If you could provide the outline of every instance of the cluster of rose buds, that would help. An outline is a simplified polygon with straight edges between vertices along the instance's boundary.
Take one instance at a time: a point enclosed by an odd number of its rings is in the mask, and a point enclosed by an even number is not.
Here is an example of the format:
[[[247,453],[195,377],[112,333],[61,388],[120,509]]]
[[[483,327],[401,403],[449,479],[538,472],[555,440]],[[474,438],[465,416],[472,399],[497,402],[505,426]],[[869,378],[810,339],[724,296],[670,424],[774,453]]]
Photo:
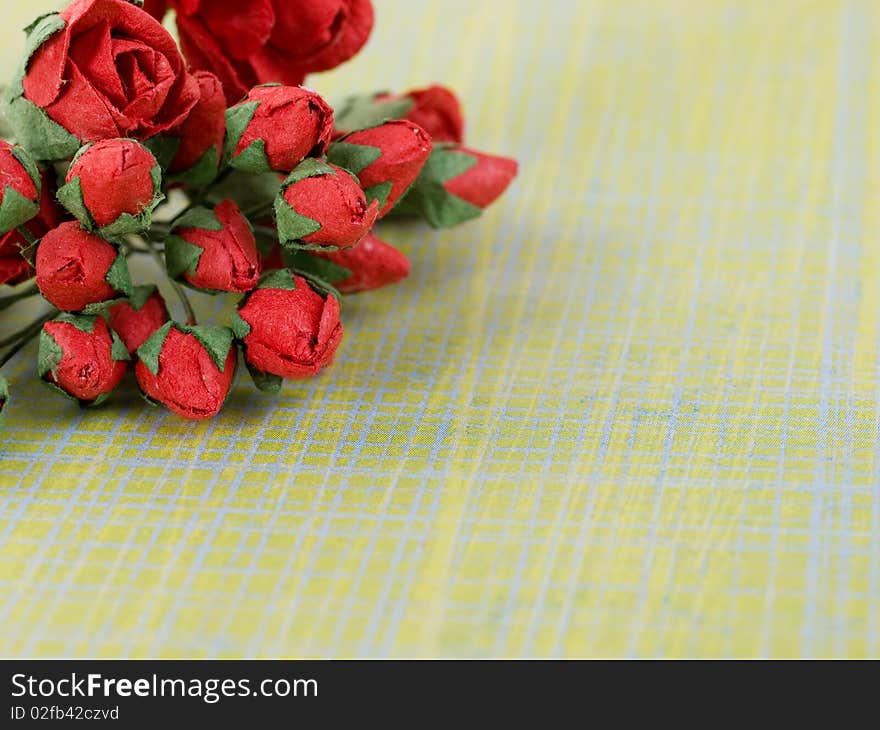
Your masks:
[[[132,370],[145,399],[192,420],[217,415],[230,391],[240,356],[258,389],[277,392],[283,379],[311,378],[331,363],[343,336],[339,296],[376,289],[403,280],[410,270],[406,257],[376,235],[377,222],[389,216],[419,216],[435,227],[448,227],[475,218],[506,189],[517,173],[517,162],[466,148],[461,107],[453,93],[439,85],[407,93],[352,96],[335,110],[316,93],[300,85],[307,74],[332,68],[357,53],[371,34],[374,13],[370,0],[242,0],[234,4],[192,0],[75,0],[61,12],[41,17],[27,29],[26,56],[19,75],[7,89],[6,112],[13,139],[0,142],[0,284],[18,287],[0,299],[0,308],[39,293],[54,309],[2,343],[4,364],[29,340],[39,335],[38,375],[48,385],[87,406],[104,402]],[[222,325],[198,324],[185,288],[240,297],[231,319]],[[133,283],[127,261],[148,254],[162,264],[165,288],[176,292],[187,316],[175,322],[156,282]],[[182,52],[160,21],[172,7],[176,14]],[[8,397],[8,383],[0,376],[0,417]]]

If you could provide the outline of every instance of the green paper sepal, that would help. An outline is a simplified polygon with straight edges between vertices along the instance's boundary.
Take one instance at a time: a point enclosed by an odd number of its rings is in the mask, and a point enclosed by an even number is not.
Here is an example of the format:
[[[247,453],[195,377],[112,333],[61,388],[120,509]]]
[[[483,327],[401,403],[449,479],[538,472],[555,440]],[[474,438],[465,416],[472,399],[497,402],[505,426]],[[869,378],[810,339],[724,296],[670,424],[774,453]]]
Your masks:
[[[272,170],[265,148],[265,141],[261,139],[256,139],[246,148],[231,158],[229,162],[230,167],[246,172],[253,173],[266,173]]]
[[[393,99],[380,100],[376,98],[385,94],[381,92],[375,94],[350,96],[336,107],[335,120],[335,127],[350,132],[376,127],[389,120],[396,119],[403,119],[415,105],[415,100],[408,97]]]
[[[39,212],[39,203],[29,199],[8,185],[2,193],[2,201],[0,201],[0,235],[4,235],[10,231],[34,218]]]
[[[34,158],[43,161],[57,161],[70,159],[81,146],[80,140],[50,118],[43,109],[38,107],[23,96],[17,96],[8,105],[6,114],[14,133],[16,141],[29,151]]]
[[[242,341],[249,335],[252,330],[251,325],[241,317],[239,311],[236,309],[232,316],[231,323],[231,329],[236,340]]]
[[[157,286],[152,284],[135,286],[130,296],[125,300],[131,307],[133,311],[138,312],[144,307],[147,302],[158,290]]]
[[[159,358],[165,341],[172,327],[184,334],[190,334],[196,338],[205,349],[219,370],[223,372],[234,338],[232,330],[228,327],[189,325],[185,325],[174,322],[168,322],[154,333],[137,351],[138,358],[154,376],[158,376],[159,364]]]
[[[219,220],[213,210],[199,206],[189,210],[174,220],[171,227],[171,231],[176,231],[184,229],[196,229],[214,231],[223,231],[223,225]]]
[[[327,155],[328,162],[346,169],[357,175],[378,160],[382,155],[382,149],[374,146],[347,143],[343,140],[330,145]]]
[[[374,200],[378,201],[380,211],[386,204],[394,184],[390,181],[385,182],[375,185],[365,189],[364,191],[368,207]]]
[[[167,171],[174,159],[180,146],[181,140],[177,137],[162,135],[158,135],[141,142],[153,155],[162,169]]]
[[[325,258],[303,251],[282,251],[282,257],[288,268],[298,274],[310,276],[320,281],[331,284],[348,279],[352,276],[353,272]]]
[[[247,127],[252,121],[260,102],[255,101],[238,104],[226,110],[226,133],[223,158],[225,164],[230,164]]]
[[[204,249],[178,236],[170,235],[166,238],[164,252],[167,274],[173,279],[180,279],[184,273],[194,274]]]
[[[271,394],[277,394],[281,390],[283,383],[283,379],[279,376],[261,371],[254,367],[245,357],[245,362],[247,369],[256,388],[263,392]]]
[[[294,291],[296,287],[292,272],[288,269],[275,269],[264,272],[259,279],[256,289],[277,289],[290,291]]]
[[[113,289],[126,297],[130,296],[134,292],[126,257],[120,250],[115,260],[105,276],[105,280]]]
[[[218,150],[216,144],[207,151],[203,155],[193,166],[185,170],[168,175],[169,181],[180,183],[191,188],[203,188],[209,185],[217,178],[219,171]]]
[[[435,147],[417,179],[406,194],[391,212],[393,217],[401,217],[414,214],[421,215],[433,228],[449,228],[479,217],[483,214],[482,209],[447,191],[445,184],[473,168],[478,162],[476,158],[449,145],[440,145]]]

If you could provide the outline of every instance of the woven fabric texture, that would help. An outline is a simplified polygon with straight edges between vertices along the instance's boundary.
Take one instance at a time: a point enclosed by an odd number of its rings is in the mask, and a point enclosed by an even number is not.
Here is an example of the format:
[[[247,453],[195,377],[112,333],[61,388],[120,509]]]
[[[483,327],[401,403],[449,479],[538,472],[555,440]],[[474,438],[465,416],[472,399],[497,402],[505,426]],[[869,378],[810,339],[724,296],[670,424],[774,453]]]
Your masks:
[[[131,383],[105,408],[82,412],[34,382],[34,349],[12,363],[13,397],[0,452],[0,656],[314,657],[391,656],[879,656],[880,638],[880,94],[880,7],[872,1],[636,0],[526,2],[522,0],[377,0],[378,30],[361,58],[310,83],[333,100],[349,91],[406,88],[442,79],[458,89],[467,107],[471,144],[521,159],[521,178],[482,220],[446,233],[395,223],[381,233],[412,256],[413,276],[398,288],[345,301],[346,338],[333,368],[314,381],[286,386],[278,400],[257,394],[241,376],[224,413],[211,424],[191,424],[138,402]],[[24,37],[15,30],[51,1],[5,4],[1,68],[11,76]],[[220,316],[222,303],[199,298],[202,313]]]

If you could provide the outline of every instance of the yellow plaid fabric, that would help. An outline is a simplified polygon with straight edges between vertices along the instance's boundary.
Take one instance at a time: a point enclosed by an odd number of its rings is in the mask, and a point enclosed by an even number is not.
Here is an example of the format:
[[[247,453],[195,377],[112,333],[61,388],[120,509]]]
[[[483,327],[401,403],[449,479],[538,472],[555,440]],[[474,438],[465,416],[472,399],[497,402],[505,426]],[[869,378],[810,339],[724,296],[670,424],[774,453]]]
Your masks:
[[[48,656],[878,656],[880,650],[880,99],[880,9],[874,1],[636,0],[526,2],[522,0],[377,1],[378,31],[360,59],[311,82],[332,99],[352,90],[408,87],[442,79],[457,87],[467,106],[472,145],[521,159],[522,178],[483,220],[443,234],[411,225],[385,225],[381,234],[411,255],[414,273],[403,287],[345,301],[347,335],[335,367],[313,382],[288,385],[278,400],[256,394],[241,377],[223,415],[211,424],[190,424],[136,402],[131,384],[105,409],[83,413],[32,383],[33,350],[13,363],[15,399],[5,427],[0,465],[0,654]],[[45,0],[3,6],[3,68],[11,72],[22,39],[13,33]],[[221,314],[223,305],[199,300],[204,313]]]

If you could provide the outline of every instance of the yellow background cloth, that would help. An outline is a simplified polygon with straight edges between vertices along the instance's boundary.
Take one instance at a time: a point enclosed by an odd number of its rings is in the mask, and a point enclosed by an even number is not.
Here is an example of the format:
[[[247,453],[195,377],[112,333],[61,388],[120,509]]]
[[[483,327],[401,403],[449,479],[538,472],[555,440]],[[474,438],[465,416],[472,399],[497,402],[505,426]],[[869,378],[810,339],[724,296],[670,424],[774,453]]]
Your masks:
[[[82,412],[32,381],[34,350],[16,360],[0,470],[0,656],[880,656],[880,239],[880,93],[880,8],[874,1],[644,0],[526,2],[522,0],[377,0],[377,32],[361,58],[310,83],[333,100],[351,91],[403,89],[440,79],[457,88],[467,107],[469,140],[476,148],[517,156],[523,165],[517,185],[480,221],[441,234],[416,225],[386,225],[380,233],[412,256],[413,275],[403,286],[344,302],[347,335],[333,368],[312,382],[288,384],[278,400],[257,394],[243,372],[224,413],[212,423],[191,424],[140,403],[131,384],[104,409]],[[11,75],[23,40],[15,30],[50,1],[4,4],[2,68]]]

